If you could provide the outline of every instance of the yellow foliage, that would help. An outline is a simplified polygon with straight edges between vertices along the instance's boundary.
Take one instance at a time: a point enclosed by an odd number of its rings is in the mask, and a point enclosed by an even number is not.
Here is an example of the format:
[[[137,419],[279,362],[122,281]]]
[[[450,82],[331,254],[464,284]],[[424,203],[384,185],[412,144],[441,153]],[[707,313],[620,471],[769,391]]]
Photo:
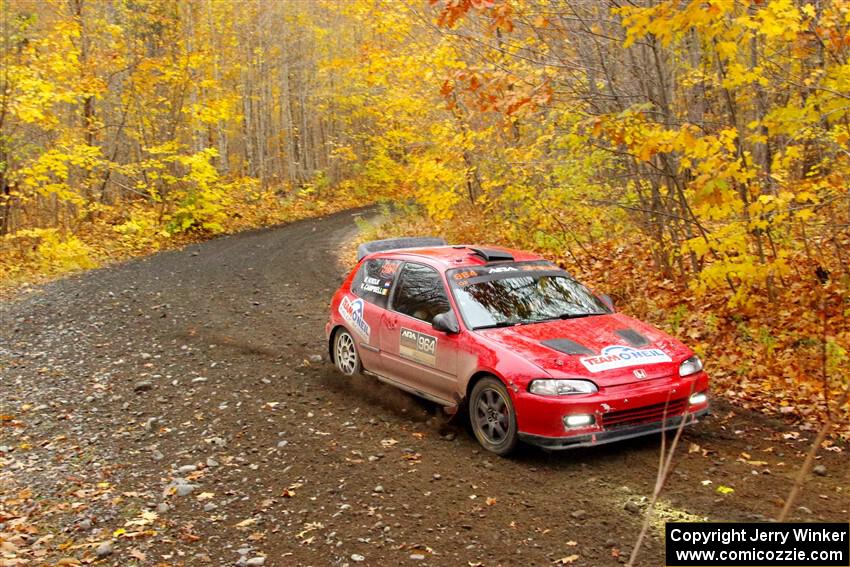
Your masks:
[[[92,257],[92,249],[80,239],[73,235],[64,235],[55,229],[26,229],[18,232],[11,237],[7,237],[8,240],[29,240],[35,242],[35,260],[40,268],[44,273],[57,274],[73,271],[94,268],[97,264]]]

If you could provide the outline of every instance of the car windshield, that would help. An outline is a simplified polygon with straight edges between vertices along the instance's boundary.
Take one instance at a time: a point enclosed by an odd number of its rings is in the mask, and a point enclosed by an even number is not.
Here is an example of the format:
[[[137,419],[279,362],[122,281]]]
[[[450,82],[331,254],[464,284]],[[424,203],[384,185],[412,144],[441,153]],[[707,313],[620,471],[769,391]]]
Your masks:
[[[480,329],[534,323],[558,319],[567,319],[606,314],[612,312],[605,304],[566,272],[547,262],[525,262],[456,269],[447,273],[457,304],[468,327],[472,329]]]

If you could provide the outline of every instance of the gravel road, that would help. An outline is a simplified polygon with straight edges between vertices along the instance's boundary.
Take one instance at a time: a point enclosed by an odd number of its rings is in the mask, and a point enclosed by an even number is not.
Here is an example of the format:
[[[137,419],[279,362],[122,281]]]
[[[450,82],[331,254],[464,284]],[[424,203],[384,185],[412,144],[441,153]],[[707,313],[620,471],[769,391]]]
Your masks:
[[[526,448],[510,461],[484,454],[464,426],[446,422],[434,406],[367,379],[343,380],[327,361],[323,332],[328,300],[345,272],[336,259],[341,244],[356,234],[354,215],[350,212],[232,236],[60,280],[0,305],[0,491],[7,496],[0,508],[0,532],[17,533],[14,553],[37,564],[64,558],[107,565],[552,565],[617,565],[625,561],[637,535],[656,475],[660,436],[560,454]],[[640,556],[640,565],[663,565],[663,542],[659,525],[665,519],[757,520],[775,517],[808,445],[807,435],[720,401],[711,417],[684,436],[677,465],[662,496],[657,519]],[[846,452],[824,451],[794,513],[797,520],[849,520],[850,493]]]

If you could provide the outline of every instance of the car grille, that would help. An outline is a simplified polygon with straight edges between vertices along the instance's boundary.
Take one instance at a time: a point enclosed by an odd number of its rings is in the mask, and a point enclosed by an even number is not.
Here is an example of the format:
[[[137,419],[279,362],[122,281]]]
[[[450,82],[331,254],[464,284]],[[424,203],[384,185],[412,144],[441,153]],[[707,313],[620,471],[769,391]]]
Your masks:
[[[687,402],[687,398],[681,398],[676,400],[670,400],[669,403],[664,403],[623,410],[607,412],[601,416],[601,424],[604,429],[627,426],[649,422],[660,421],[665,418],[669,418],[682,414],[686,408]]]

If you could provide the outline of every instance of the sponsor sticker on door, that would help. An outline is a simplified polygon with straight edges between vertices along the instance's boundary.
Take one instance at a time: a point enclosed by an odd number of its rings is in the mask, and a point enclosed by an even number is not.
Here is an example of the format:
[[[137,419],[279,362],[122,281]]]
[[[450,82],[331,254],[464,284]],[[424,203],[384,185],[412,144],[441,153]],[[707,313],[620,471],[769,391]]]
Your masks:
[[[344,295],[338,309],[340,315],[354,327],[355,332],[361,335],[368,341],[370,337],[370,327],[364,318],[364,301],[358,298],[352,301]]]
[[[400,355],[406,358],[431,366],[436,366],[436,356],[437,338],[423,333],[402,327],[400,333]]]
[[[599,356],[587,356],[580,359],[581,363],[591,372],[596,372],[639,365],[644,366],[650,364],[672,362],[671,358],[662,350],[655,348],[641,349],[620,345],[614,345],[603,348]]]

